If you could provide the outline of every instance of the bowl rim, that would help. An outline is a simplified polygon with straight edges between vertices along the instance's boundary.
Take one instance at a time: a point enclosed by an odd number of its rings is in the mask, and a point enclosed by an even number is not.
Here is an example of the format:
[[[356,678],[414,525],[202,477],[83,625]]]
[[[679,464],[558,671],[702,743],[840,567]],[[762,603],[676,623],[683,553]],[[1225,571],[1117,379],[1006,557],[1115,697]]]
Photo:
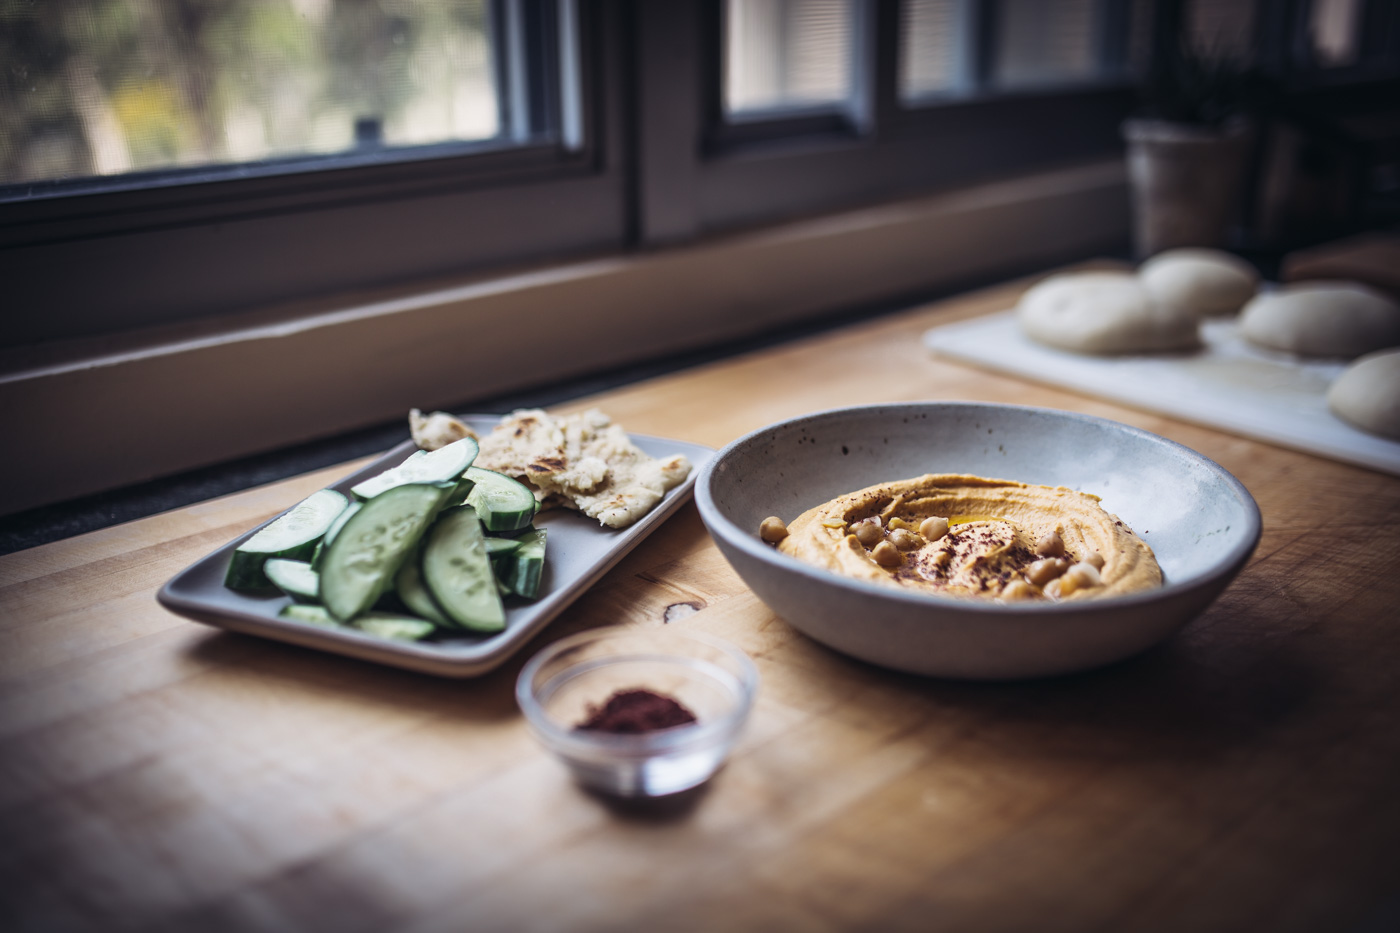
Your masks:
[[[1198,591],[1238,572],[1257,546],[1262,532],[1262,517],[1256,501],[1241,481],[1215,461],[1185,445],[1137,427],[1103,417],[1055,408],[976,401],[912,401],[872,403],[823,409],[777,421],[744,434],[722,447],[701,467],[693,493],[700,516],[713,536],[742,551],[745,555],[783,573],[795,574],[815,584],[834,585],[858,594],[882,597],[914,607],[936,607],[997,615],[1016,616],[1032,613],[1040,617],[1108,613]],[[865,412],[881,412],[908,408],[1010,410],[1105,426],[1153,443],[1174,448],[1202,464],[1233,491],[1244,512],[1246,526],[1238,541],[1215,567],[1200,576],[1182,581],[1170,581],[1155,589],[1083,601],[1002,603],[898,589],[845,577],[782,553],[726,517],[715,503],[711,486],[716,469],[737,449],[766,434],[801,422]]]
[[[539,651],[528,660],[517,677],[515,691],[517,703],[531,726],[544,737],[550,746],[561,752],[595,752],[603,750],[628,758],[649,757],[703,743],[736,732],[748,718],[755,700],[760,680],[757,667],[747,653],[730,642],[704,632],[657,629],[624,625],[613,625],[590,629],[559,639]],[[562,727],[549,716],[535,696],[532,684],[540,669],[563,652],[579,645],[624,635],[650,635],[668,639],[693,640],[720,651],[736,663],[739,694],[733,708],[709,720],[643,733],[620,734],[595,731],[582,732]],[[680,657],[663,649],[648,654],[630,653],[618,657]]]

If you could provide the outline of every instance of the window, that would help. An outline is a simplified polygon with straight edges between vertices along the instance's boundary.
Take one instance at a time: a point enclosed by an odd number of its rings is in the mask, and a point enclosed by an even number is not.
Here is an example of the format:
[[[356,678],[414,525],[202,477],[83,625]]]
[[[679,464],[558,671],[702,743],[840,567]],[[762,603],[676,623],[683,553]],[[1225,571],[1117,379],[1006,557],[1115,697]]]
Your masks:
[[[53,118],[0,123],[0,152],[34,166],[63,164],[63,174],[25,169],[27,181],[0,188],[0,272],[11,285],[6,305],[26,312],[10,315],[0,339],[5,347],[159,325],[290,301],[620,246],[626,234],[621,127],[601,112],[620,109],[622,66],[610,45],[622,31],[610,4],[583,13],[573,0],[236,0],[217,5],[185,0],[90,0],[76,4],[7,4],[5,35],[27,48],[40,19],[65,9],[196,14],[213,9],[281,17],[266,34],[246,26],[111,30],[78,17],[41,72],[7,68],[4,94],[47,93]],[[176,101],[200,82],[207,90],[231,81],[244,95],[207,93],[222,102],[203,109],[209,140],[170,108],[147,134],[121,131],[114,101]],[[131,37],[109,68],[83,67],[96,36]],[[243,62],[197,72],[171,65],[197,48]],[[85,140],[83,109],[93,111],[99,140],[121,140],[74,155],[73,139]],[[46,132],[67,154],[46,162],[35,155]],[[171,139],[172,125],[195,139],[186,148]],[[313,11],[319,18],[313,41],[302,32]],[[255,33],[267,48],[259,57],[247,45]],[[298,81],[286,76],[294,59],[301,62]],[[450,71],[457,86],[445,89],[439,78]],[[287,19],[298,4],[309,13]]]
[[[12,42],[5,59],[30,81],[11,88],[11,121],[0,144],[0,180],[7,185],[237,163],[262,163],[315,155],[493,139],[501,135],[502,116],[494,66],[493,22],[485,0],[409,3],[395,10],[383,5],[333,3],[326,0],[283,0],[276,2],[200,5],[171,2],[135,5],[36,5],[10,15]]]
[[[0,198],[17,199],[44,193],[180,182],[197,169],[204,180],[224,174],[268,174],[360,162],[403,160],[453,152],[556,143],[579,146],[574,7],[477,0],[234,0],[221,4],[160,0],[148,3],[124,2],[8,5],[1,13],[0,51],[9,66],[1,90],[6,105],[0,129]]]
[[[299,300],[568,257],[683,242],[715,233],[925,192],[1118,150],[1118,123],[1133,101],[1123,62],[1135,2],[1116,0],[675,0],[626,4],[612,0],[89,0],[1,6],[12,45],[28,36],[23,69],[8,69],[0,115],[0,272],[10,284],[4,346],[165,324]],[[46,100],[13,107],[20,71]]]

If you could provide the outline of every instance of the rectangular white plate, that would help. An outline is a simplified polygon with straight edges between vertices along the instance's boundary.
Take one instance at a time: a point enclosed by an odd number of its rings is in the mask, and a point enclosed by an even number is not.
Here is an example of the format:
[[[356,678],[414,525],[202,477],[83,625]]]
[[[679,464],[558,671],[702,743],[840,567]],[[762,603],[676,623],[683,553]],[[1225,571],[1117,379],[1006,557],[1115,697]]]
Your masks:
[[[1011,310],[933,328],[924,333],[924,344],[935,353],[995,370],[1300,451],[1400,475],[1400,442],[1368,434],[1335,417],[1326,407],[1325,392],[1347,364],[1337,361],[1301,359],[1255,347],[1240,335],[1235,319],[1206,320],[1202,326],[1203,349],[1187,353],[1103,357],[1080,355],[1039,345],[1022,334]]]
[[[506,599],[507,628],[496,634],[449,633],[423,642],[398,642],[369,636],[350,629],[329,629],[278,618],[277,613],[291,601],[284,596],[233,591],[222,584],[232,551],[259,529],[254,528],[179,573],[158,592],[158,602],[174,613],[209,625],[450,678],[482,675],[501,664],[585,591],[690,498],[697,472],[715,451],[701,445],[632,434],[633,442],[653,458],[681,454],[689,459],[693,469],[685,482],[667,493],[662,502],[633,526],[617,530],[601,527],[596,520],[565,509],[552,509],[537,514],[535,525],[549,530],[540,597],[531,603],[512,596]],[[347,493],[353,485],[402,461],[416,447],[407,440],[362,469],[329,487]],[[483,436],[499,422],[498,415],[466,415],[461,418]]]

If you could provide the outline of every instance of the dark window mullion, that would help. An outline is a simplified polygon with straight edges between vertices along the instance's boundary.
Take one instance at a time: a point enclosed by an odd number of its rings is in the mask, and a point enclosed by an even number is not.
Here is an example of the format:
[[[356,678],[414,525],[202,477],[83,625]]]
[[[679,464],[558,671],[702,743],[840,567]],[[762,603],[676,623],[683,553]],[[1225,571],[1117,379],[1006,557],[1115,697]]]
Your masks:
[[[965,0],[971,6],[965,21],[966,27],[971,33],[971,46],[973,53],[968,64],[968,87],[973,94],[992,86],[997,65],[996,54],[1000,14],[1000,4],[995,0]]]
[[[630,214],[631,239],[639,245],[656,245],[687,240],[698,232],[697,177],[708,128],[723,128],[722,69],[723,26],[719,0],[641,0],[633,5],[631,40],[633,60],[631,80],[634,130]]]
[[[1095,12],[1096,35],[1095,44],[1097,59],[1096,65],[1099,77],[1121,78],[1129,72],[1129,48],[1132,12],[1130,0],[1097,0]]]
[[[856,71],[853,85],[856,96],[856,124],[865,134],[878,140],[887,135],[891,127],[897,123],[900,107],[900,19],[902,0],[872,0],[857,11],[857,41],[852,65]]]

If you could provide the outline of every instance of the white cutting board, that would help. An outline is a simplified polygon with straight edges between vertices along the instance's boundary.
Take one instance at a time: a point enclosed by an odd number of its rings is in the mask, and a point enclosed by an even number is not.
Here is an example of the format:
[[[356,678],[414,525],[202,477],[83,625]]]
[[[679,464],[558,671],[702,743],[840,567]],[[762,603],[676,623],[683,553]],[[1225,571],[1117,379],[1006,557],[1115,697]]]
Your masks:
[[[1035,344],[1022,334],[1011,310],[929,329],[924,336],[926,347],[939,354],[992,369],[1301,451],[1400,475],[1400,443],[1365,433],[1332,415],[1325,404],[1325,390],[1347,365],[1343,362],[1305,360],[1256,348],[1240,337],[1235,319],[1208,320],[1202,324],[1203,350],[1183,354],[1100,357],[1078,355]]]

